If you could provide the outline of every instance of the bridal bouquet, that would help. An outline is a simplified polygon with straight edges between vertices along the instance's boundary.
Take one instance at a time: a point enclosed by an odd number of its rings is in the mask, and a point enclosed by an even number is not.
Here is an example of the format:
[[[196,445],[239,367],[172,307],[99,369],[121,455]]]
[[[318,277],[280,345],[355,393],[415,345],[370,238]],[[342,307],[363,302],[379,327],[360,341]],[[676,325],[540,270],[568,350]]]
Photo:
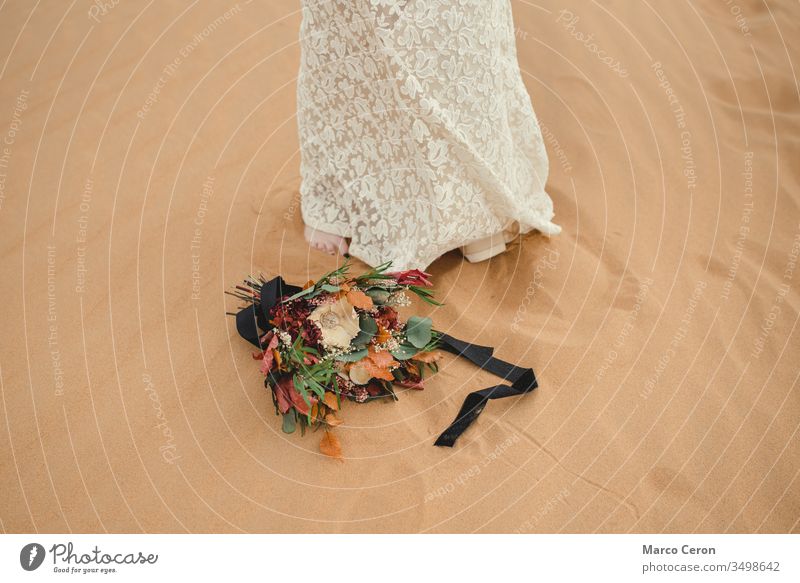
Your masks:
[[[433,329],[431,318],[414,316],[402,321],[396,308],[409,305],[412,294],[428,304],[441,305],[434,299],[429,274],[418,270],[389,272],[390,263],[383,264],[355,277],[349,275],[349,262],[341,267],[301,287],[288,284],[279,275],[268,280],[263,277],[249,277],[231,293],[246,304],[234,314],[239,335],[259,349],[253,356],[258,361],[284,432],[293,433],[299,428],[303,434],[308,427],[324,429],[319,451],[331,457],[342,459],[340,442],[331,429],[343,423],[337,415],[344,399],[360,403],[379,398],[397,399],[393,385],[422,390],[425,376],[438,370],[439,348],[464,358],[507,382],[467,394],[456,418],[437,438],[433,445],[451,447],[481,413],[489,400],[525,395],[538,387],[533,369],[518,366],[494,357],[492,347],[473,344]]]
[[[258,344],[261,349],[252,356],[258,360],[277,413],[282,416],[282,430],[288,434],[311,427],[326,429],[319,449],[326,455],[341,457],[341,449],[337,438],[328,430],[342,423],[337,414],[344,398],[360,403],[379,398],[397,399],[393,385],[422,390],[426,373],[437,372],[439,353],[434,351],[443,335],[433,329],[431,318],[412,316],[405,322],[400,319],[396,307],[410,305],[409,294],[414,294],[427,303],[440,305],[433,297],[428,274],[418,270],[388,272],[389,262],[355,277],[349,276],[349,262],[342,267],[326,274],[316,281],[309,281],[302,289],[277,282],[293,294],[276,297],[274,287],[265,294],[269,282],[262,277],[247,279],[231,294],[245,301],[251,310],[260,308],[264,333],[259,335]],[[273,296],[268,306],[263,305],[267,295]]]

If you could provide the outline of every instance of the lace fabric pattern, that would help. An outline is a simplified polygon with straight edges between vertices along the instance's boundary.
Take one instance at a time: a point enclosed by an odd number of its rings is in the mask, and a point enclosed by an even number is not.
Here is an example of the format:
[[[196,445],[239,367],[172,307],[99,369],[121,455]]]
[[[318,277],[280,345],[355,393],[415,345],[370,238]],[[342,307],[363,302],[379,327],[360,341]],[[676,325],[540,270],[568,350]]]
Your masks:
[[[392,259],[394,269],[424,268],[447,251],[496,233],[517,221],[522,233],[535,229],[549,235],[561,232],[553,222],[553,203],[544,189],[549,165],[542,135],[518,66],[510,0],[302,0],[303,16],[300,33],[301,63],[297,86],[298,118],[301,158],[301,206],[304,222],[313,228],[351,238],[350,253],[373,266]]]

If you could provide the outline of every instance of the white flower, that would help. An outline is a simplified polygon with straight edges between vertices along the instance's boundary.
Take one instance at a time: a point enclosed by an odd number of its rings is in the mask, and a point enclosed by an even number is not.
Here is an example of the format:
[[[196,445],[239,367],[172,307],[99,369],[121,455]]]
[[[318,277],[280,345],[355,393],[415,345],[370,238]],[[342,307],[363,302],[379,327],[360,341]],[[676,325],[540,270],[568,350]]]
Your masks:
[[[290,335],[286,332],[282,330],[276,329],[278,328],[273,328],[273,332],[278,336],[280,343],[286,347],[292,347],[292,340]]]
[[[398,291],[400,292],[395,292],[390,295],[386,304],[395,306],[402,307],[411,305],[411,301],[404,291]]]
[[[316,308],[307,318],[312,321],[321,329],[323,345],[332,347],[345,348],[349,347],[351,341],[359,332],[359,319],[353,307],[344,297],[335,302],[324,304]]]

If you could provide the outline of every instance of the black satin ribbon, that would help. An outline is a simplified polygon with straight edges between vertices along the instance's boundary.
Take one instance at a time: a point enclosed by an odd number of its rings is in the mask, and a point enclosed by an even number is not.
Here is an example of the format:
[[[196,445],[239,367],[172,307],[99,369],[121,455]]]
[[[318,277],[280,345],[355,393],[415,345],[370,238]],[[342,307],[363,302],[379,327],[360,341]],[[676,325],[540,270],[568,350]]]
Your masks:
[[[261,291],[261,297],[260,302],[256,302],[236,313],[236,324],[237,330],[241,337],[260,349],[264,348],[260,342],[260,337],[271,327],[269,324],[270,312],[283,296],[290,296],[301,291],[301,287],[287,284],[280,275],[263,284]]]
[[[469,343],[455,338],[443,333],[439,341],[442,349],[466,358],[481,368],[511,383],[496,385],[468,394],[456,418],[450,425],[437,439],[434,446],[452,447],[458,438],[482,412],[489,400],[523,395],[534,390],[538,385],[534,371],[530,368],[523,368],[494,357],[493,348]]]
[[[511,383],[496,385],[468,394],[456,418],[433,444],[437,446],[452,447],[458,438],[482,412],[489,400],[523,395],[534,390],[538,385],[534,371],[530,368],[523,368],[494,357],[492,347],[483,346],[462,341],[447,334],[440,334],[440,348],[467,359],[483,369]],[[269,327],[269,311],[285,296],[290,296],[301,291],[301,287],[288,284],[279,275],[262,285],[260,301],[240,310],[236,315],[237,330],[241,337],[262,350],[260,337]]]

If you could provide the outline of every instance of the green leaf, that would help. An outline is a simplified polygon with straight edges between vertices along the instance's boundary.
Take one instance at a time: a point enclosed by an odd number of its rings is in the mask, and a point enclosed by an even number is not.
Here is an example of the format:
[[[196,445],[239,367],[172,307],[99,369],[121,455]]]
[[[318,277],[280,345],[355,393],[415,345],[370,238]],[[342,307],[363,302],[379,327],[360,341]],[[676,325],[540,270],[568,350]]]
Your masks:
[[[433,291],[419,286],[412,285],[407,287],[409,290],[417,295],[424,301],[429,304],[437,306],[445,305],[433,299]]]
[[[324,397],[325,388],[319,384],[316,380],[312,379],[308,379],[308,385],[311,390],[320,398]],[[310,401],[308,403],[310,406]]]
[[[311,403],[309,397],[308,392],[304,384],[304,380],[301,380],[299,376],[295,374],[293,377],[293,383],[296,389],[303,399],[307,406],[311,407]]]
[[[360,329],[365,332],[371,335],[375,335],[378,331],[378,326],[374,319],[370,316],[366,314],[362,313],[360,317]]]
[[[425,317],[413,316],[408,319],[406,330],[406,337],[411,344],[417,348],[424,348],[430,342],[432,334],[432,319]]]
[[[347,362],[356,362],[367,356],[369,350],[365,348],[351,353],[337,355],[335,358],[340,361]]]
[[[441,336],[441,332],[432,329],[432,335],[431,339],[424,348],[421,349],[421,351],[426,352],[432,351],[440,346]]]
[[[391,265],[391,260],[377,266],[369,271],[362,274],[356,277],[355,279],[360,282],[363,281],[367,281],[371,279],[393,279],[392,277],[384,274],[384,273]]]
[[[391,293],[381,288],[372,288],[365,291],[365,294],[371,298],[375,304],[381,305],[386,303]]]
[[[323,291],[332,292],[336,292],[340,291],[340,287],[338,286],[333,285],[329,284],[324,284],[320,286]]]
[[[374,319],[370,316],[364,313],[360,314],[360,333],[352,340],[352,345],[356,347],[364,346],[369,343],[378,331],[378,327]]]
[[[305,289],[291,296],[285,300],[284,299],[284,303],[294,300],[314,292],[316,287],[312,286]]]
[[[283,420],[282,429],[284,433],[290,434],[294,432],[296,428],[296,416],[294,410],[290,410],[290,411],[283,415]]]
[[[407,360],[415,355],[420,351],[415,347],[408,344],[401,344],[395,349],[390,351],[393,357],[399,360]]]
[[[339,268],[328,273],[321,277],[319,281],[325,283],[329,281],[335,277],[340,277],[346,275],[349,271],[350,265],[350,261],[348,258],[343,265]]]

